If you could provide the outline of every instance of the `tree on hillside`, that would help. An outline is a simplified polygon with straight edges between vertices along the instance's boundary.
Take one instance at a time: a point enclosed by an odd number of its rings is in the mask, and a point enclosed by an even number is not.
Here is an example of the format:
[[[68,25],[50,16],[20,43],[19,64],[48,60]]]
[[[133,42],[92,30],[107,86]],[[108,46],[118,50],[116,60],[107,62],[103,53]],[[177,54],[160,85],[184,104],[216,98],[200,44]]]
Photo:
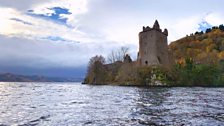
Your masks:
[[[213,25],[212,30],[219,29],[219,27],[215,26],[214,27]]]
[[[208,33],[212,31],[211,27],[210,29],[209,27],[207,30],[206,28],[206,33]]]
[[[205,33],[203,31],[199,32],[197,31],[196,30],[195,35],[201,35]]]
[[[224,25],[222,24],[223,25],[219,25],[219,29],[223,31],[224,31]]]
[[[199,32],[197,31],[196,30],[195,35],[199,35]]]

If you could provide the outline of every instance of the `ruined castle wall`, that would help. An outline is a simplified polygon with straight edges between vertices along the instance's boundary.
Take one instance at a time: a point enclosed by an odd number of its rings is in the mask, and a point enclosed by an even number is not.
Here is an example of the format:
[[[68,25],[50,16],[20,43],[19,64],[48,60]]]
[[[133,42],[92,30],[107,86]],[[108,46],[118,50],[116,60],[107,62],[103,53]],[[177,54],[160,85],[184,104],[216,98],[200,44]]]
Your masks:
[[[153,30],[140,32],[139,37],[139,50],[138,63],[141,65],[163,65],[168,66],[169,64],[168,50],[167,39],[167,35],[164,34],[160,31],[152,29]]]
[[[157,36],[156,44],[157,52],[157,59],[159,60],[159,64],[166,65],[164,66],[169,66],[170,64],[168,50],[167,36],[162,33],[158,33]]]
[[[158,31],[152,30],[151,31],[143,32],[142,31],[139,35],[139,59],[140,65],[154,65],[158,64],[158,61],[156,57],[157,53],[157,48],[155,48],[156,46],[156,32]]]

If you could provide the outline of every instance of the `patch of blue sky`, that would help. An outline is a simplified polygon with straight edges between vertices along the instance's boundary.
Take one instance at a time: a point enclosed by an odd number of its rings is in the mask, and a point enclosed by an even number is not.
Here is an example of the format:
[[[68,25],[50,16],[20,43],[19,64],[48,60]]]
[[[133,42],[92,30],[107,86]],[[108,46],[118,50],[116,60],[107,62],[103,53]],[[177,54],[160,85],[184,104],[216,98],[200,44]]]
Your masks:
[[[11,20],[22,23],[26,25],[34,25],[31,23],[18,18],[10,18],[10,20]]]
[[[79,41],[75,41],[62,38],[63,37],[55,36],[49,36],[44,38],[42,39],[44,39],[57,42],[68,42],[81,43]]]
[[[45,38],[52,41],[66,41],[66,39],[56,36],[49,36]]]
[[[36,14],[34,10],[28,10],[28,13],[27,14],[31,16],[42,18],[47,20],[51,20],[52,21],[60,24],[67,25],[66,22],[67,22],[67,18],[65,18],[61,16],[62,14],[65,15],[70,15],[73,13],[69,12],[69,9],[58,7],[52,7],[54,8],[49,8],[47,9],[51,10],[55,12],[48,14],[50,13],[44,14]]]
[[[200,31],[204,31],[205,33],[206,29],[213,27],[212,25],[205,21],[203,21],[197,25],[199,25],[198,31],[199,30]]]

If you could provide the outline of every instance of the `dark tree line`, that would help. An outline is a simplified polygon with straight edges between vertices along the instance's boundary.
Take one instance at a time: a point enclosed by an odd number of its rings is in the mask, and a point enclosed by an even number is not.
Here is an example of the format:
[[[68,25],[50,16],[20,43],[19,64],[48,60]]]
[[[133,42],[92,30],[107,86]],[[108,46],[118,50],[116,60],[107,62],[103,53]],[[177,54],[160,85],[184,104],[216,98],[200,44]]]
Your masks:
[[[205,33],[210,33],[212,30],[219,29],[224,32],[224,25],[222,24],[218,26],[213,26],[212,28],[208,28],[204,31],[206,32],[200,31],[201,32],[197,31],[195,33],[191,33],[190,36],[197,35],[201,35]]]
[[[219,29],[222,31],[224,31],[224,25],[222,23],[221,26],[220,24],[218,28],[218,26],[214,26],[211,28],[206,29],[206,32],[204,33],[208,33],[212,31],[212,30]]]

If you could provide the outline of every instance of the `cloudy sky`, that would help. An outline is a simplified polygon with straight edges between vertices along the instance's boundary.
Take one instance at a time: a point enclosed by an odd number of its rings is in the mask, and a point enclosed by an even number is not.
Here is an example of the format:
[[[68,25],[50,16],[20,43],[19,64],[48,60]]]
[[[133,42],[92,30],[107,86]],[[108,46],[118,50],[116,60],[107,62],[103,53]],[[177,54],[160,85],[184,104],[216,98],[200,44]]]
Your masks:
[[[111,50],[116,49],[122,46],[126,46],[130,48],[130,54],[135,59],[138,49],[138,33],[142,30],[142,26],[152,26],[155,20],[158,18],[161,28],[167,28],[169,32],[168,40],[171,42],[185,36],[193,32],[203,30],[208,27],[219,25],[224,23],[224,11],[223,7],[224,1],[218,0],[131,0],[0,0],[0,72],[11,72],[21,74],[40,74],[48,76],[79,77],[83,77],[85,73],[85,69],[88,62],[89,58],[95,55],[101,54],[106,57]]]

